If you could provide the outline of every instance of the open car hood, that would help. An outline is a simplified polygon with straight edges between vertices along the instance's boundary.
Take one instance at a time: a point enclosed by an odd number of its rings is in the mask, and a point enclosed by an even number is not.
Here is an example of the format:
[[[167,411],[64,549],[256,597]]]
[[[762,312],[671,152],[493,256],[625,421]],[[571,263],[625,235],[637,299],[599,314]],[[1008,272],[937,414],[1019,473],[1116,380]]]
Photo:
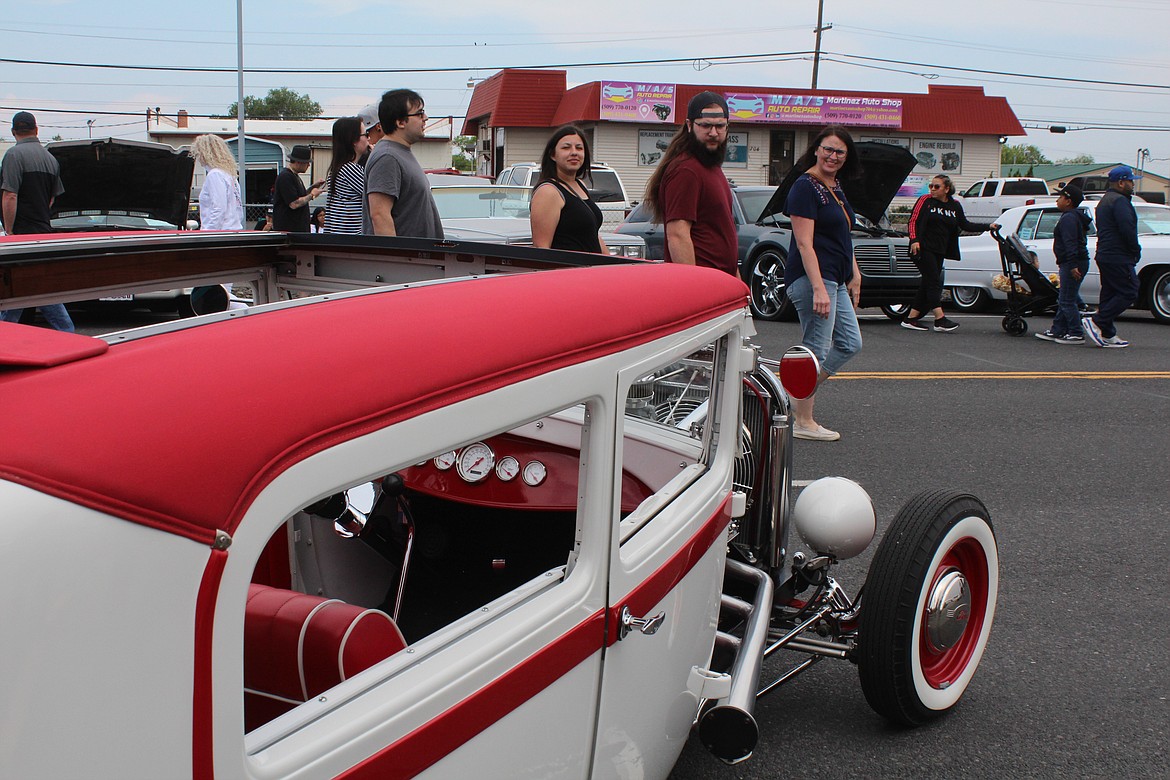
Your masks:
[[[917,163],[916,158],[906,149],[895,145],[876,142],[859,142],[854,145],[862,165],[862,176],[852,180],[842,180],[842,187],[849,202],[855,212],[864,216],[875,224],[880,224],[883,215],[905,180]],[[793,167],[782,181],[760,215],[759,221],[774,216],[783,214],[789,192],[797,178],[806,171]]]
[[[59,162],[64,193],[53,201],[51,217],[66,217],[88,212],[112,216],[122,215],[160,220],[176,227],[185,226],[190,198],[194,161],[186,150],[178,151],[164,144],[107,138],[90,140],[55,142],[46,147]],[[105,229],[115,226],[113,219]]]

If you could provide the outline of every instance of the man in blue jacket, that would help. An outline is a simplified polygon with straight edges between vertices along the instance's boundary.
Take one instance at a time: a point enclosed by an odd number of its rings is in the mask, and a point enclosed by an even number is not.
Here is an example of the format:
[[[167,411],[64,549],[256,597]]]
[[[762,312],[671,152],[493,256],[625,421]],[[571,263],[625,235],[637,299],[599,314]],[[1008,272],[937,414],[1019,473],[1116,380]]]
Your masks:
[[[1096,211],[1097,238],[1095,259],[1100,273],[1101,289],[1098,313],[1082,318],[1084,332],[1091,342],[1101,347],[1124,348],[1130,345],[1117,335],[1114,320],[1137,300],[1139,285],[1135,267],[1140,258],[1141,249],[1138,239],[1136,212],[1131,200],[1135,185],[1132,168],[1120,164],[1108,173],[1109,189],[1098,204]]]
[[[1066,185],[1057,192],[1056,206],[1062,214],[1054,230],[1053,249],[1059,272],[1059,291],[1058,308],[1051,327],[1043,333],[1037,333],[1035,337],[1061,344],[1082,344],[1086,341],[1083,334],[1082,319],[1078,308],[1079,288],[1089,268],[1089,257],[1086,237],[1092,221],[1087,213],[1079,208],[1084,199],[1082,190],[1075,185]]]

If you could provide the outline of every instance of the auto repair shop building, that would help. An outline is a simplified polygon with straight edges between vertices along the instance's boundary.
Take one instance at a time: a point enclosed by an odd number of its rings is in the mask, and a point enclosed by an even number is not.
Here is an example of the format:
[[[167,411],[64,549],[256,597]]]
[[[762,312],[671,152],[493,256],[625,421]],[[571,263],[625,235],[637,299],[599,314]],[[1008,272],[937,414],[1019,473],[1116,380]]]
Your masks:
[[[806,90],[760,87],[599,81],[568,88],[565,70],[501,70],[475,86],[462,133],[477,136],[477,172],[494,176],[510,164],[538,161],[552,129],[570,123],[582,127],[591,145],[594,160],[614,167],[621,176],[631,201],[639,200],[666,144],[682,124],[689,98],[706,89],[722,93],[728,100],[731,116],[725,174],[738,185],[777,185],[816,133],[828,123],[848,126],[856,141],[872,140],[902,145],[920,160],[898,197],[905,203],[925,192],[929,177],[941,172],[951,176],[959,190],[981,178],[999,175],[1001,142],[1026,133],[1005,98],[985,95],[980,86],[931,85],[926,94]]]

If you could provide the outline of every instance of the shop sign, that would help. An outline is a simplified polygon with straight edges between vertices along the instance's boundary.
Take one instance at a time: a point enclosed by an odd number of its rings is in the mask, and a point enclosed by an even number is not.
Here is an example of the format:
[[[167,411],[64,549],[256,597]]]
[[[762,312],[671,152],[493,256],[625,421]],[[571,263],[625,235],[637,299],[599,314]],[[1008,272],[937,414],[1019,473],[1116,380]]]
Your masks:
[[[656,166],[661,158],[677,131],[673,129],[665,130],[650,130],[640,129],[638,139],[638,166]]]
[[[652,84],[629,82],[618,82],[602,81],[601,86],[600,109],[599,115],[601,120],[673,123],[674,119],[675,97],[676,84]]]
[[[902,121],[902,100],[894,98],[850,96],[747,93],[727,93],[726,96],[731,122],[787,124],[836,124],[858,126],[900,128]]]
[[[914,138],[910,150],[917,160],[917,164],[912,172],[922,174],[935,174],[960,175],[962,170],[962,140],[944,139]]]

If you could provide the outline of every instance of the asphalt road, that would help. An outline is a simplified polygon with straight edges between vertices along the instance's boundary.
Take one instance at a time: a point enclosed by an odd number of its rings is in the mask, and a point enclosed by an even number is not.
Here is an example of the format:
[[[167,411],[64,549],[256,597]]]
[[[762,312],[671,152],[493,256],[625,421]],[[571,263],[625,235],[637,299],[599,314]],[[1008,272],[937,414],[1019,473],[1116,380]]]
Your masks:
[[[807,778],[1167,778],[1170,722],[1170,605],[1170,490],[1167,485],[1170,420],[1170,329],[1137,312],[1118,325],[1132,346],[1124,350],[1061,346],[1033,338],[1048,323],[1031,318],[1028,336],[1011,338],[1000,329],[998,315],[953,316],[962,326],[953,334],[911,332],[880,316],[863,317],[864,350],[817,396],[818,420],[844,435],[839,443],[796,442],[796,479],[842,474],[861,483],[873,496],[881,534],[901,505],[921,489],[947,487],[973,492],[989,507],[1001,555],[1001,592],[991,640],[978,673],[960,705],[944,719],[914,730],[893,729],[868,708],[851,664],[826,660],[759,702],[756,715],[763,736],[752,760],[730,768],[712,757],[692,738],[672,775],[673,780],[794,777]],[[800,339],[795,323],[758,323],[758,343],[773,357]],[[157,321],[167,316],[99,317],[79,316],[80,331],[94,333]],[[852,594],[863,582],[874,544],[866,554],[839,565],[836,576]],[[765,675],[782,670],[780,652],[765,665]]]
[[[957,708],[937,722],[911,731],[893,728],[868,709],[853,666],[826,660],[757,703],[762,738],[753,759],[733,767],[721,764],[691,738],[671,778],[1032,778],[1168,778],[1167,744],[1170,740],[1170,605],[1170,489],[1167,484],[1170,420],[1170,329],[1137,312],[1119,323],[1119,333],[1133,344],[1126,350],[1052,344],[1032,337],[1049,323],[1033,318],[1027,336],[1011,338],[1000,329],[999,316],[951,316],[962,324],[954,334],[911,332],[880,316],[862,319],[864,350],[818,393],[817,419],[843,436],[838,443],[796,442],[796,479],[840,474],[858,481],[872,494],[881,535],[901,504],[921,489],[947,487],[973,492],[988,506],[1001,550],[1001,592],[991,640],[977,675]],[[798,324],[758,323],[758,342],[771,357],[800,340]],[[862,584],[875,543],[865,555],[839,565],[836,576],[852,594]],[[765,676],[785,669],[780,652],[765,665]]]

